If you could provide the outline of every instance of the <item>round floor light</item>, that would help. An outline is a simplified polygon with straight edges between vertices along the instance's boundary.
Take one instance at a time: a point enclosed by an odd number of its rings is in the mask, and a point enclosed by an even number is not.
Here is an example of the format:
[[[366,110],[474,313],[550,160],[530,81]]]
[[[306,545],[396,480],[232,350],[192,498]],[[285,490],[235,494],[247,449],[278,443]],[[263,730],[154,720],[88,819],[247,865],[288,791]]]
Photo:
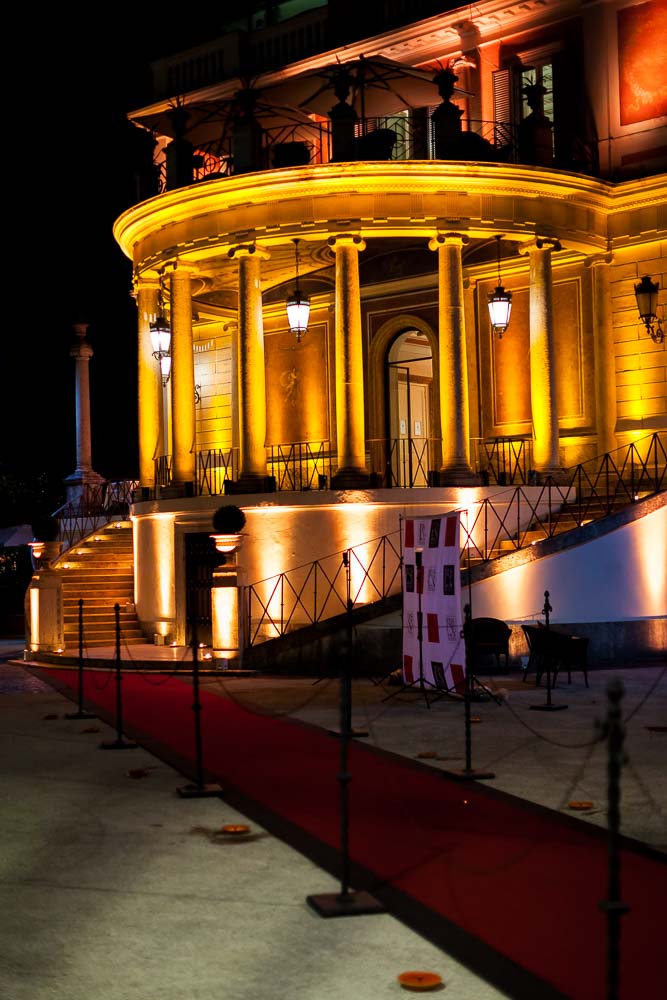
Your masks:
[[[243,824],[227,824],[221,827],[221,833],[233,836],[238,836],[250,833],[250,827]]]
[[[400,974],[397,978],[401,986],[406,989],[416,991],[425,991],[433,989],[442,984],[442,979],[438,974],[427,971],[408,971]]]

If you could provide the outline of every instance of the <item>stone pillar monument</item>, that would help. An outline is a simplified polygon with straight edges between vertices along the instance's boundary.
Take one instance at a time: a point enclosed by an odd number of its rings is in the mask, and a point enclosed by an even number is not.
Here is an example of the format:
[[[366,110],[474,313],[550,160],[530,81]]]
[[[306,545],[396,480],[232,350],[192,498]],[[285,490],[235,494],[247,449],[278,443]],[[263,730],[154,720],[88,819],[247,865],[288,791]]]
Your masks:
[[[75,359],[76,429],[76,469],[64,481],[68,503],[75,503],[85,494],[98,487],[105,480],[92,467],[89,372],[89,361],[93,354],[92,348],[86,339],[89,324],[84,322],[74,324],[74,331],[78,339],[70,350],[70,356]]]

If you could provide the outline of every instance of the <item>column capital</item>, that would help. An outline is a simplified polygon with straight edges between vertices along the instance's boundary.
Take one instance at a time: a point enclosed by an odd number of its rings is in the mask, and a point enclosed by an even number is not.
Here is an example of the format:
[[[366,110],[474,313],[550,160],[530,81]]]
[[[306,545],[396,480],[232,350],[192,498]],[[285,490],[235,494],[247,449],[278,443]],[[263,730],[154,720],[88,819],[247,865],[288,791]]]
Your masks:
[[[156,271],[134,272],[132,279],[133,292],[136,297],[140,289],[152,290],[159,290],[161,283],[161,275]]]
[[[270,259],[270,254],[264,249],[259,247],[255,244],[239,244],[229,249],[228,254],[230,259],[254,256],[259,260],[266,260]]]
[[[562,246],[559,240],[555,238],[544,236],[534,236],[536,237],[519,245],[519,255],[525,255],[537,250],[542,251],[562,250]]]
[[[454,232],[442,233],[438,232],[435,236],[430,239],[428,243],[428,248],[434,252],[444,246],[457,246],[461,247],[470,242],[470,238],[467,234]]]
[[[352,246],[360,252],[366,249],[366,244],[362,237],[357,234],[338,234],[328,238],[327,243],[335,253],[338,248],[344,246]]]

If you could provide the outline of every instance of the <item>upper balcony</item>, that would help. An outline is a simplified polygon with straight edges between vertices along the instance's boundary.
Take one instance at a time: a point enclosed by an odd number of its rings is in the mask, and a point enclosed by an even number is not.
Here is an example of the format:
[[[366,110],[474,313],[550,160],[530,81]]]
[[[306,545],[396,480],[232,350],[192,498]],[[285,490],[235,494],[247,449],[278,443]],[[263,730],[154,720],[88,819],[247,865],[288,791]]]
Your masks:
[[[295,166],[347,162],[436,160],[528,165],[598,176],[596,144],[580,134],[561,134],[556,146],[552,124],[544,113],[537,93],[531,114],[518,124],[501,120],[487,121],[471,119],[457,101],[457,75],[447,68],[435,73],[402,66],[382,57],[360,58],[352,72],[345,67],[320,70],[266,89],[240,88],[230,97],[166,105],[143,117],[140,122],[152,135],[152,155],[138,181],[138,201],[156,194],[215,178]],[[359,72],[364,73],[363,93],[359,89]]]

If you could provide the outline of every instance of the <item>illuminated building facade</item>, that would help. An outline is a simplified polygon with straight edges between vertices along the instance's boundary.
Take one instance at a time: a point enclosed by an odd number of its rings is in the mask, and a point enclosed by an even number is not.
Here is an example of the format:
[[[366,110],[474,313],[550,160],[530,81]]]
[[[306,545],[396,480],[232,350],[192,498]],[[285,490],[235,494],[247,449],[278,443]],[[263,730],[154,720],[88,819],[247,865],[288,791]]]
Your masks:
[[[324,511],[359,498],[382,512],[371,527],[386,532],[411,505],[456,506],[456,488],[491,489],[501,480],[488,455],[519,455],[512,481],[534,486],[570,467],[667,427],[667,369],[661,321],[667,294],[667,82],[657,53],[667,45],[667,13],[661,0],[518,2],[491,0],[468,6],[414,2],[409,24],[403,3],[366,3],[358,17],[349,3],[253,4],[246,24],[197,49],[168,57],[155,66],[156,101],[129,114],[151,147],[152,162],[138,177],[139,201],[116,221],[115,238],[133,263],[138,322],[140,488],[134,506],[137,607],[147,629],[185,640],[184,535],[205,530],[223,493],[264,514],[268,506],[309,512],[307,534],[290,549],[274,525],[281,560],[265,566],[268,537],[245,554],[247,582],[364,539],[367,527],[341,530]],[[660,289],[652,337],[638,317],[635,287],[646,274]],[[311,306],[306,333],[291,333],[285,306],[297,278]],[[493,330],[487,303],[498,287],[512,295],[507,329]],[[160,315],[169,322],[168,369],[156,354],[150,333]]]

